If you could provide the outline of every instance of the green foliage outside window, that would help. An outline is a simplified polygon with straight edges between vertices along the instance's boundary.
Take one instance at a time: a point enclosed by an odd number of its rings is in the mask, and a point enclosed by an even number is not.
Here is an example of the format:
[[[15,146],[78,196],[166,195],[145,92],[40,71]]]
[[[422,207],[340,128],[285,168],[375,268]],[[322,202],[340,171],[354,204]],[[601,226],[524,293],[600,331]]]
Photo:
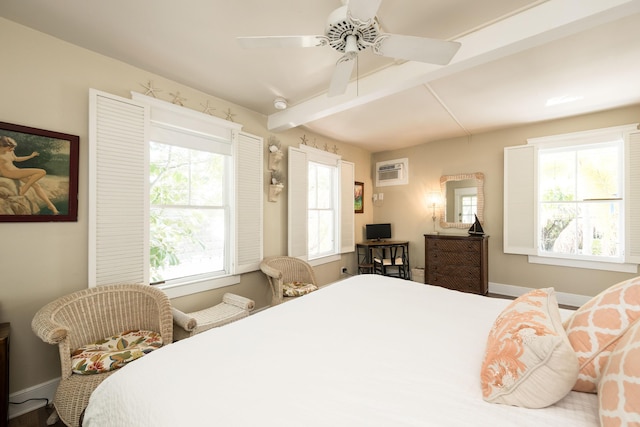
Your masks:
[[[223,170],[222,160],[209,153],[163,144],[151,143],[150,178],[150,274],[152,283],[166,280],[164,272],[168,267],[177,266],[193,253],[204,249],[206,236],[202,236],[204,213],[196,208],[191,208],[192,204],[198,207],[213,204],[219,196],[215,189]]]

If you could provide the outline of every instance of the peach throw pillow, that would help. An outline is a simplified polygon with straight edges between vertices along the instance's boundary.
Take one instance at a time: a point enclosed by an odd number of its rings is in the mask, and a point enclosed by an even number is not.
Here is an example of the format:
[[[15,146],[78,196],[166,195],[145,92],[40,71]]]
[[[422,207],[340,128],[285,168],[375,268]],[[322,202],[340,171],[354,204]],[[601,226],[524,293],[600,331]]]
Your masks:
[[[606,427],[633,426],[640,426],[640,321],[636,321],[618,342],[614,349],[609,356],[601,379],[598,385],[599,410],[601,426]]]
[[[498,316],[490,332],[481,372],[481,380],[484,401],[530,408],[541,408],[554,404],[565,396],[575,383],[578,373],[578,364],[576,355],[568,341],[561,320],[554,289],[548,288],[532,291],[516,299]]]
[[[610,354],[617,342],[634,321],[640,317],[640,276],[617,284],[602,292],[577,310],[565,323],[565,328],[570,342],[578,357],[580,368],[580,372],[576,383],[573,389],[578,391],[595,393],[601,376]]]

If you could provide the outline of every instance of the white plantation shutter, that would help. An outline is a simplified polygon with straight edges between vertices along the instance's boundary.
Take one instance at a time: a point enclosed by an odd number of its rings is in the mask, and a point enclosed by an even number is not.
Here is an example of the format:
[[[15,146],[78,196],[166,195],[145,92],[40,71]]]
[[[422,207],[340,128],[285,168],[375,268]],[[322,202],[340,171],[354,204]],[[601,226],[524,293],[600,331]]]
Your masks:
[[[354,201],[354,192],[355,166],[352,162],[341,161],[341,196],[340,217],[341,221],[340,226],[340,234],[341,240],[340,253],[354,252],[355,248],[355,224]]]
[[[263,256],[263,164],[262,160],[263,146],[263,138],[243,133],[239,133],[236,146],[236,167],[235,171],[236,193],[236,239],[237,245],[235,265],[235,274],[258,270]]]
[[[625,193],[626,223],[628,238],[626,243],[625,262],[639,264],[640,262],[640,132],[630,133],[625,143],[625,156],[627,173],[625,179]]]
[[[307,243],[308,221],[308,177],[307,154],[303,151],[294,147],[289,147],[288,152],[288,228],[288,255],[294,257],[307,258],[308,247]]]
[[[536,170],[535,149],[531,144],[526,146],[506,147],[504,151],[504,243],[504,253],[536,255],[536,248],[535,230],[536,222]]]
[[[91,89],[90,93],[89,154],[89,286],[127,282],[132,283],[149,283],[148,195],[148,150],[146,137],[149,109],[140,103]]]

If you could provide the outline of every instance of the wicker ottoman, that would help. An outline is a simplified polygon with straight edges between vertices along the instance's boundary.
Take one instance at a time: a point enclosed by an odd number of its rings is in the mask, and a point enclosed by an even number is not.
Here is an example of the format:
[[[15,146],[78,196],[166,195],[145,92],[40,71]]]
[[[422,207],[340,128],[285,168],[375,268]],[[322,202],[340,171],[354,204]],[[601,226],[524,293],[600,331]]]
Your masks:
[[[248,316],[255,306],[254,300],[226,292],[221,303],[206,309],[191,313],[185,313],[175,308],[172,308],[173,316],[173,337],[174,341],[189,337],[196,334],[212,328],[224,325]]]

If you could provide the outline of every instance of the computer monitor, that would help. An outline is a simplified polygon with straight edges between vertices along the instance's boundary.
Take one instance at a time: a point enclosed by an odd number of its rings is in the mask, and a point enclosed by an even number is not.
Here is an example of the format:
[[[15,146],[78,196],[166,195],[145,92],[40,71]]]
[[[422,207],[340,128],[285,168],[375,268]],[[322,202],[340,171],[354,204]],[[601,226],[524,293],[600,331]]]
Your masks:
[[[366,240],[381,240],[390,239],[392,235],[391,234],[391,223],[382,223],[380,224],[366,224],[365,235],[366,233]]]

